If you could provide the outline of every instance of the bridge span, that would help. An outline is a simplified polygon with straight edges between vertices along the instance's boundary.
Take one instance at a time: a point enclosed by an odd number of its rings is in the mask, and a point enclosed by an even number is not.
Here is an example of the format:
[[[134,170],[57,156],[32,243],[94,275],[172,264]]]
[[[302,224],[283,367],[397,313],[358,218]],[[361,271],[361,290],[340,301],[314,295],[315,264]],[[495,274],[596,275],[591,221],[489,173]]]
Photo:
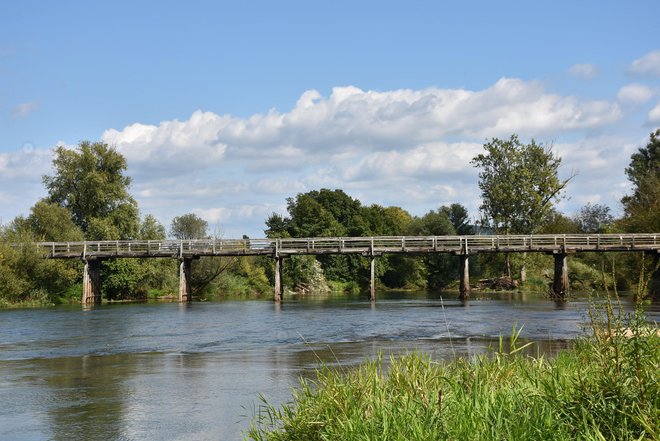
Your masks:
[[[417,254],[446,253],[459,256],[461,269],[460,290],[461,299],[469,297],[469,256],[481,253],[514,253],[539,252],[554,255],[554,276],[552,288],[554,295],[563,297],[568,289],[567,255],[578,252],[633,252],[660,253],[660,233],[643,234],[592,234],[570,235],[564,234],[530,235],[410,236],[285,238],[267,239],[148,240],[63,242],[40,242],[35,245],[42,249],[46,258],[63,259],[82,259],[85,263],[83,282],[83,303],[101,303],[100,265],[103,260],[118,258],[174,258],[180,260],[180,271],[179,302],[192,301],[190,282],[192,259],[210,256],[271,256],[275,261],[274,301],[281,301],[283,292],[282,277],[282,258],[298,255],[357,254],[369,258],[371,265],[370,298],[375,300],[375,286],[374,265],[376,257],[386,254]]]

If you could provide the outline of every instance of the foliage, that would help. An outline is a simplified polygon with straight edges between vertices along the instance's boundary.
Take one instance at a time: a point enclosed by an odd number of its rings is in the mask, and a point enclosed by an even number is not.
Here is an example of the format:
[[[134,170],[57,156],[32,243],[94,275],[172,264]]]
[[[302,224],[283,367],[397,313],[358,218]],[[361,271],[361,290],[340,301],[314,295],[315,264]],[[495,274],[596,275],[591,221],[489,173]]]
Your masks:
[[[578,342],[574,349],[563,351],[554,360],[539,356],[535,358],[524,355],[528,345],[519,341],[521,328],[514,328],[508,341],[501,339],[499,349],[491,355],[480,355],[471,360],[461,358],[445,363],[434,362],[428,356],[416,353],[390,359],[387,367],[381,358],[354,369],[320,368],[314,381],[303,379],[291,402],[277,408],[264,400],[248,434],[252,440],[448,440],[464,439],[477,440],[509,439],[522,440],[593,440],[614,439],[621,440],[658,439],[660,435],[660,384],[657,380],[657,369],[660,362],[660,334],[648,330],[642,315],[636,314],[628,322],[608,320],[608,331]]]
[[[138,259],[124,259],[107,260],[103,263],[101,271],[101,277],[103,281],[103,290],[108,300],[125,300],[146,299],[147,287],[145,283],[145,268]]]
[[[515,133],[507,141],[495,138],[483,145],[486,152],[472,158],[472,164],[481,169],[479,176],[479,187],[481,191],[482,201],[480,208],[486,222],[493,227],[498,234],[528,234],[538,231],[544,218],[548,215],[554,203],[562,198],[562,193],[572,176],[562,181],[558,176],[558,171],[561,164],[561,158],[553,154],[551,146],[540,145],[533,140],[528,144],[523,144]]]
[[[165,228],[153,215],[149,214],[144,217],[141,223],[139,230],[138,238],[142,240],[164,240],[166,237],[166,233]]]
[[[650,139],[647,145],[631,156],[631,161],[625,172],[633,186],[632,194],[625,196],[622,200],[625,216],[623,222],[627,230],[631,232],[655,232],[660,231],[660,128],[650,134]]]
[[[469,222],[470,218],[467,210],[462,204],[454,203],[449,206],[441,206],[440,211],[444,213],[451,223],[454,228],[456,234],[461,235],[468,235],[473,234],[473,229]]]
[[[469,228],[465,224],[464,216],[468,213],[464,208],[458,204],[452,204],[453,208],[443,207],[436,211],[432,210],[421,217],[415,217],[410,224],[406,233],[410,235],[433,236],[453,235],[457,234],[453,223],[450,216],[454,217],[454,222],[465,231]],[[420,276],[424,276],[424,285],[433,288],[442,288],[447,286],[458,277],[458,265],[453,261],[451,256],[444,254],[427,254],[422,257],[423,272],[417,272]],[[416,258],[406,257],[405,259],[418,259]],[[420,280],[417,284],[421,286]]]
[[[610,212],[610,208],[608,206],[601,204],[594,204],[588,203],[581,208],[579,212],[575,217],[575,221],[578,226],[580,233],[592,234],[609,233],[614,222],[614,219]]]
[[[25,223],[17,227],[20,229],[31,230],[36,240],[50,242],[79,241],[83,240],[83,233],[78,226],[73,223],[71,213],[68,209],[57,204],[42,199],[35,204],[31,209],[30,215],[24,219],[19,217],[13,222],[18,225],[23,222]]]
[[[621,223],[625,230],[631,232],[660,232],[660,128],[651,133],[648,144],[632,155],[630,165],[625,169],[626,174],[633,185],[632,194],[626,196],[621,200],[624,207],[624,218]],[[655,269],[648,288],[651,295],[660,299],[660,254],[656,253],[652,265]]]
[[[539,231],[540,234],[576,234],[580,233],[580,227],[575,218],[568,217],[552,208],[546,216]]]
[[[32,244],[35,240],[30,229],[24,227],[28,224],[23,219],[18,219],[8,227],[0,228],[0,287],[0,300],[4,303],[51,304],[69,288],[76,280],[80,273],[79,263],[44,259],[42,250]],[[19,246],[12,246],[12,244],[22,244]]]
[[[207,238],[208,222],[193,213],[189,213],[174,218],[171,223],[170,231],[170,235],[176,239],[183,240],[203,239]]]
[[[124,175],[127,165],[125,158],[114,149],[104,143],[83,141],[74,149],[68,149],[62,146],[56,148],[53,162],[54,174],[43,176],[43,181],[49,195],[48,201],[66,207],[71,213],[73,222],[84,232],[87,239],[93,240],[116,239],[130,239],[136,237],[139,224],[137,204],[127,191],[132,179]]]

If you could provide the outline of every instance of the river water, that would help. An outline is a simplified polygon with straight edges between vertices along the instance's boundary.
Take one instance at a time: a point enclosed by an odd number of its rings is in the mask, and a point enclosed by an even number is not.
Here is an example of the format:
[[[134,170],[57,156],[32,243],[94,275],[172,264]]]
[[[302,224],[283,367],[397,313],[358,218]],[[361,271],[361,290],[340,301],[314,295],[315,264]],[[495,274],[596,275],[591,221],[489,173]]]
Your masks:
[[[334,297],[287,299],[281,306],[267,300],[225,301],[188,304],[162,303],[105,305],[84,311],[79,305],[39,309],[0,310],[0,440],[241,440],[260,403],[260,394],[273,403],[285,402],[301,376],[310,377],[321,362],[344,368],[384,354],[400,354],[419,349],[439,359],[484,353],[490,345],[497,346],[499,335],[509,336],[513,325],[524,325],[521,336],[537,342],[535,350],[550,354],[570,345],[570,340],[584,333],[589,299],[579,297],[565,303],[556,303],[533,294],[514,293],[460,303],[455,295],[390,293],[373,304],[361,298]],[[652,304],[647,313],[648,319],[660,321],[660,307]]]

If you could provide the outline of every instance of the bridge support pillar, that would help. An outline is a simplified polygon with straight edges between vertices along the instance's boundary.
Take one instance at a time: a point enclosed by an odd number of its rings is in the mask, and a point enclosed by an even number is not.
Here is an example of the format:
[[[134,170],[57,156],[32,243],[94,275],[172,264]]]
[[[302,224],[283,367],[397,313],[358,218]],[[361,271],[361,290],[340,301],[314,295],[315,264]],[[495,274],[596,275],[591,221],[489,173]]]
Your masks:
[[[372,302],[376,300],[375,279],[375,257],[373,254],[370,258],[370,299]]]
[[[274,301],[278,303],[282,301],[283,293],[282,261],[283,259],[280,255],[275,258],[275,273],[274,278],[275,276],[274,285]]]
[[[552,295],[558,298],[563,298],[568,291],[569,285],[567,258],[567,254],[564,253],[554,254],[554,276],[552,288]]]
[[[459,255],[460,261],[460,281],[459,296],[461,300],[469,299],[470,295],[469,265],[468,254]]]
[[[100,276],[101,262],[99,259],[86,259],[85,262],[83,277],[83,286],[82,303],[83,305],[96,304],[101,304],[101,274]]]
[[[180,260],[179,275],[179,303],[188,302],[192,302],[192,290],[191,286],[192,270],[192,258],[183,258]]]

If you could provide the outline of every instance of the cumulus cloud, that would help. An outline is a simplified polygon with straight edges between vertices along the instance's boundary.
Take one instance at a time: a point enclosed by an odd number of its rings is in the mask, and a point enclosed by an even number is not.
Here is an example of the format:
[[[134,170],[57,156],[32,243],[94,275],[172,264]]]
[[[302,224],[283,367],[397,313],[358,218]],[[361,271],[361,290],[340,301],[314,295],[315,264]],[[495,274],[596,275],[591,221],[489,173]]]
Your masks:
[[[598,75],[598,68],[592,64],[585,63],[583,64],[576,64],[571,67],[568,72],[570,76],[578,77],[586,79],[592,79]]]
[[[617,94],[617,98],[620,102],[630,104],[637,105],[645,103],[656,95],[655,91],[649,87],[639,84],[630,84],[621,88]]]
[[[244,118],[197,111],[186,121],[166,121],[156,125],[133,124],[121,130],[110,129],[103,134],[103,140],[114,145],[133,163],[184,171],[212,166],[220,162],[238,161],[256,169],[276,167],[297,168],[314,162],[319,163],[330,157],[356,151],[368,152],[417,147],[444,137],[466,137],[476,139],[507,135],[513,132],[538,136],[567,131],[596,128],[620,119],[620,110],[617,104],[603,101],[590,101],[547,93],[540,83],[504,78],[487,89],[479,91],[433,88],[422,90],[366,91],[353,87],[336,87],[327,98],[313,90],[303,93],[293,109],[284,113],[273,111]]]
[[[121,129],[109,129],[103,133],[102,140],[116,147],[128,159],[128,173],[133,179],[132,193],[138,199],[142,212],[155,214],[166,226],[174,216],[194,212],[213,225],[222,225],[228,237],[263,236],[264,220],[274,211],[284,213],[287,198],[306,191],[322,188],[342,188],[365,204],[397,205],[419,215],[445,204],[461,201],[475,217],[479,202],[476,170],[470,163],[487,139],[518,133],[523,140],[553,141],[559,136],[577,141],[555,145],[564,160],[565,175],[573,168],[580,169],[580,194],[601,195],[608,201],[621,192],[620,183],[630,152],[621,149],[622,139],[590,138],[621,120],[620,103],[641,102],[648,92],[643,86],[628,85],[619,92],[619,101],[588,100],[549,92],[542,83],[504,77],[482,90],[430,88],[421,90],[404,89],[385,91],[364,90],[350,86],[333,88],[327,96],[315,90],[303,92],[291,110],[276,110],[244,118],[201,111],[194,112],[188,119],[165,121],[155,124],[135,123]],[[32,178],[32,185],[42,191],[39,175],[48,172],[52,151],[0,153],[0,183]],[[0,197],[4,203],[8,196],[5,191]]]
[[[629,73],[637,75],[660,76],[660,50],[656,50],[649,53],[638,59],[634,60],[629,69]]]
[[[217,161],[223,158],[227,146],[217,140],[217,132],[230,122],[232,118],[219,116],[210,112],[195,111],[187,121],[164,121],[157,126],[137,123],[126,127],[121,131],[110,129],[104,132],[102,136],[103,141],[115,146],[131,163],[138,165],[147,165],[150,170],[173,169],[189,172]]]
[[[553,140],[556,136],[597,131],[618,121],[622,113],[618,102],[580,99],[548,92],[542,83],[504,77],[483,90],[430,88],[421,90],[404,89],[385,91],[364,90],[350,86],[333,88],[327,96],[315,90],[305,91],[289,111],[274,110],[244,118],[199,111],[186,120],[164,121],[158,124],[133,124],[122,129],[109,129],[101,137],[127,157],[140,206],[167,219],[191,210],[213,224],[221,223],[230,235],[261,234],[264,219],[273,211],[285,211],[285,199],[298,193],[320,188],[342,188],[366,204],[399,205],[417,215],[446,203],[460,201],[475,213],[478,206],[477,170],[469,164],[487,138],[508,136],[515,132],[526,139]],[[603,171],[612,163],[595,147],[591,150],[580,146],[572,160],[573,150],[565,152],[570,163],[583,163]],[[634,96],[632,89],[621,96]]]
[[[27,102],[16,105],[12,110],[12,117],[15,118],[20,119],[28,117],[32,113],[40,108],[41,104],[39,100]]]

